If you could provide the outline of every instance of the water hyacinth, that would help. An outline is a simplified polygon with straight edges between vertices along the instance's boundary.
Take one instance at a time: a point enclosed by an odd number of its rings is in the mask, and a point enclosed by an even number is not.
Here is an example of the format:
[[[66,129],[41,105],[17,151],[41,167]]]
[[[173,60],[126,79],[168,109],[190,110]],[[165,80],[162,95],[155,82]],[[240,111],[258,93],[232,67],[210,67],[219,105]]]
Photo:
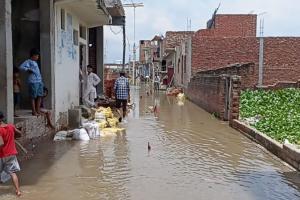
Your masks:
[[[251,125],[258,130],[264,133],[280,142],[282,142],[286,139],[292,143],[300,145],[300,89],[288,88],[290,89],[283,89],[274,91],[270,91],[256,90],[255,91],[249,90],[243,91],[241,94],[240,111],[240,115],[242,119],[251,118],[259,116],[260,120],[256,123]]]

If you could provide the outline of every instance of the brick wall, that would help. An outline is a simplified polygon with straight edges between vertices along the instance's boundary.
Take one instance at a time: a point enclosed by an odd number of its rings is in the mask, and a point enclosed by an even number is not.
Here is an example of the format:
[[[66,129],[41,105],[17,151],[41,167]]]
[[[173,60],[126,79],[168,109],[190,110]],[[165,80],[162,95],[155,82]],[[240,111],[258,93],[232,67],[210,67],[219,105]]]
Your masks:
[[[259,46],[259,42],[257,38],[253,37],[245,38],[209,38],[193,36],[192,41],[192,73],[194,74],[199,71],[211,70],[220,68],[237,63],[258,63]]]
[[[188,86],[186,93],[189,99],[193,102],[201,107],[210,113],[214,113],[223,120],[232,119],[237,119],[239,112],[239,97],[241,89],[250,88],[248,87],[255,88],[255,84],[253,82],[257,83],[257,80],[255,74],[258,70],[256,65],[252,63],[248,63],[246,64],[239,64],[226,67],[215,70],[202,71],[196,74],[191,80]],[[227,105],[226,102],[226,93],[230,99],[227,99],[228,103],[228,110],[226,110]],[[228,84],[231,84],[231,91],[226,86],[226,80]]]
[[[199,74],[203,74],[221,76],[219,75],[236,76],[234,75],[241,77],[241,81],[240,79],[241,85],[239,86],[243,89],[248,88],[255,88],[258,82],[258,65],[257,65],[254,63],[247,63],[243,64],[237,64],[231,65],[213,70],[209,70],[197,73]]]
[[[221,37],[255,37],[256,35],[256,31],[257,25],[256,27],[257,21],[257,15],[232,15],[220,14],[222,15],[217,15],[215,21],[215,25],[216,35],[214,36]]]
[[[186,94],[189,100],[190,100],[205,110],[210,113],[214,113],[219,117],[222,119],[224,117],[225,99],[225,91],[224,87],[225,83],[225,79],[222,78],[222,76],[218,76],[206,74],[198,74],[192,78],[187,89]]]
[[[257,25],[256,27],[257,19],[257,15],[217,15],[215,21],[215,25],[213,28],[209,29],[204,29],[200,30],[195,33],[198,37],[256,37],[256,33]]]
[[[217,69],[237,63],[253,63],[258,66],[259,58],[259,39],[254,37],[242,38],[211,38],[195,36],[192,39],[192,73],[195,74],[196,72]],[[300,76],[300,38],[269,37],[264,39],[264,70],[263,85],[270,85],[282,81],[297,81]],[[257,83],[258,74],[257,72],[250,75],[257,76],[251,80],[254,80],[253,84]]]
[[[300,76],[300,38],[292,37],[271,37],[269,38],[265,38],[264,45],[264,84],[268,85],[276,83],[278,81],[293,81],[295,82],[299,80]]]

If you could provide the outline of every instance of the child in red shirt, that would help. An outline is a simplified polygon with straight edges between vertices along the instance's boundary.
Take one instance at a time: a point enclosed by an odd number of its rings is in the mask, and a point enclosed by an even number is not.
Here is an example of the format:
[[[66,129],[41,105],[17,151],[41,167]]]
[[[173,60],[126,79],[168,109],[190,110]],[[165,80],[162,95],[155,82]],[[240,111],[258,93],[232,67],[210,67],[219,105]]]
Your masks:
[[[16,174],[16,172],[20,171],[20,167],[17,158],[16,159],[17,152],[15,144],[15,137],[21,135],[21,131],[15,128],[15,126],[11,124],[5,124],[4,121],[4,116],[2,112],[0,112],[0,136],[2,137],[3,141],[4,144],[0,146],[0,174],[3,172],[10,175],[13,181],[14,186],[16,190],[16,195],[19,196],[21,195],[18,178]]]

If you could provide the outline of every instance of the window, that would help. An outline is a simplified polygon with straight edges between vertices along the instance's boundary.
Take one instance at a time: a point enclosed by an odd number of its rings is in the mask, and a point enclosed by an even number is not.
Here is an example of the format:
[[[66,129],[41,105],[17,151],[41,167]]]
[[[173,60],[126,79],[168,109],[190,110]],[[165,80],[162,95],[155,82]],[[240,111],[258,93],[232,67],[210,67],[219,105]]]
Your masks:
[[[61,29],[64,30],[65,30],[65,10],[63,9],[61,9]]]
[[[78,41],[79,34],[78,30],[73,30],[73,42],[75,46],[78,46],[79,42]]]
[[[80,38],[85,39],[86,41],[87,37],[86,38],[87,34],[87,30],[85,26],[80,25],[79,28],[79,33],[80,31],[79,35],[80,33]]]

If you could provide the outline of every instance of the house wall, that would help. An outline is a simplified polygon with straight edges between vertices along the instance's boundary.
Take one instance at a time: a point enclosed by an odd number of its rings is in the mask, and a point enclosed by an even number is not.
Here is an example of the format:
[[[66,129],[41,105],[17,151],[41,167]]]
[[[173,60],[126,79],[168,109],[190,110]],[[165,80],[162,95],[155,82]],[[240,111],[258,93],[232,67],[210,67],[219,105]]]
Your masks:
[[[56,89],[55,94],[55,98],[56,108],[55,115],[60,124],[64,124],[67,123],[67,111],[73,106],[79,106],[79,95],[80,89],[79,74],[80,70],[79,55],[79,44],[84,44],[88,47],[87,42],[79,37],[79,43],[78,45],[74,45],[73,38],[73,30],[77,30],[79,33],[79,24],[85,25],[85,23],[81,21],[66,8],[65,7],[55,6],[55,13],[56,17],[55,22],[55,32],[56,36],[55,41],[55,87]],[[65,9],[65,30],[61,30],[61,8]],[[88,60],[87,53],[86,51],[86,60]]]
[[[256,37],[257,21],[257,15],[216,15],[215,23],[213,27],[209,29],[202,29],[194,33],[198,36],[205,37]]]
[[[300,37],[270,37],[264,39],[264,70],[263,85],[270,85],[280,81],[290,81],[297,82],[300,78]]]
[[[238,63],[255,63],[258,67],[259,57],[259,38],[252,37],[242,38],[222,38],[218,37],[214,38],[202,37],[193,37],[192,42],[192,75],[200,71],[212,70],[226,67],[226,66]],[[263,85],[270,85],[280,81],[297,81],[300,76],[300,38],[282,37],[272,37],[268,38],[264,38],[264,60]],[[248,76],[258,76],[258,72]],[[257,80],[256,78],[251,80]]]
[[[176,59],[177,65],[174,67],[176,68],[174,72],[175,84],[175,85],[187,88],[191,77],[191,58],[192,54],[191,49],[191,38],[188,38],[182,42],[180,46],[176,47]],[[179,58],[181,60],[181,64],[178,70],[178,62]]]

